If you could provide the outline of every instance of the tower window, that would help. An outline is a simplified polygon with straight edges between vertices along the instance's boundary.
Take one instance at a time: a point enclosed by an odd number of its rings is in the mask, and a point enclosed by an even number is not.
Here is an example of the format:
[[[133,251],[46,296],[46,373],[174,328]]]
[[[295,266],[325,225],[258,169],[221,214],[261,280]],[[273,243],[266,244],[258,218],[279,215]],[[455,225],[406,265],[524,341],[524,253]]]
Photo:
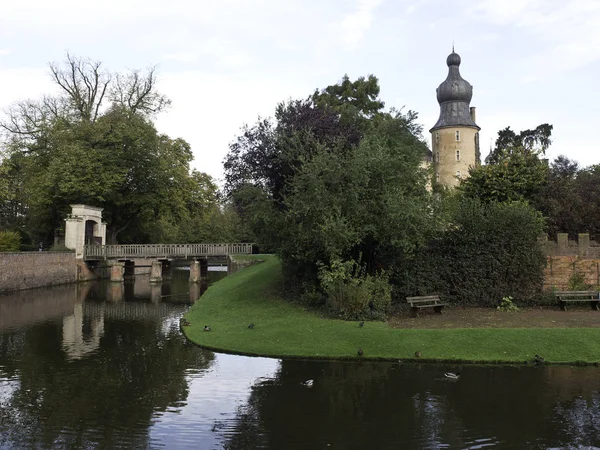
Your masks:
[[[440,176],[439,172],[436,172],[436,182],[439,182],[440,180]]]
[[[456,177],[459,178],[461,177],[461,171],[459,170],[457,171],[456,172]]]
[[[437,153],[436,151],[435,157],[435,161],[439,163],[440,161],[440,155],[439,150]]]
[[[460,131],[458,130],[456,130],[455,136],[455,140],[458,141],[460,141]]]
[[[436,140],[436,143],[439,143],[439,132],[436,132],[435,136]]]
[[[460,150],[456,150],[456,161],[460,161]]]

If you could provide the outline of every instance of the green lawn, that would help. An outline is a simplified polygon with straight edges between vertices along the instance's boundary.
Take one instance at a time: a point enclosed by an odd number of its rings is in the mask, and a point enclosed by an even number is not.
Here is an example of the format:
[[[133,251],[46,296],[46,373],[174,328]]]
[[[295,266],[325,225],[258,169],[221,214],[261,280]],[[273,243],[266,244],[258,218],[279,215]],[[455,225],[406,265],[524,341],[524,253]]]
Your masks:
[[[364,352],[363,359],[414,359],[415,351],[421,351],[421,360],[514,363],[529,360],[536,354],[543,356],[547,362],[560,363],[584,362],[589,363],[600,361],[600,328],[503,328],[405,329],[392,328],[381,322],[368,322],[362,328],[355,322],[321,318],[297,305],[286,302],[279,295],[281,280],[281,266],[278,258],[268,255],[256,255],[265,262],[250,266],[213,284],[192,307],[185,317],[192,325],[182,327],[187,337],[192,341],[207,348],[238,353],[278,357],[339,358],[359,358],[357,352],[360,347]],[[210,325],[211,331],[203,332],[204,325]],[[253,329],[247,328],[250,323],[255,325]]]

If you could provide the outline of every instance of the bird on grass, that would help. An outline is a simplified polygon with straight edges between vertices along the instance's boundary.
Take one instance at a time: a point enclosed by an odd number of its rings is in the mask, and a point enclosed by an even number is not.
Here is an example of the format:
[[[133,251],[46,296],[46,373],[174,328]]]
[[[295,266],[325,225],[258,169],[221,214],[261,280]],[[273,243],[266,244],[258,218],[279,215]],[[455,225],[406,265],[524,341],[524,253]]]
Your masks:
[[[203,330],[206,331],[211,331],[211,330],[210,326],[206,325],[205,325]]]
[[[416,351],[414,355],[416,359],[417,358],[419,358],[423,355],[422,354],[420,351]]]
[[[366,322],[363,321],[359,322],[359,327],[363,327],[365,323]]]
[[[544,364],[545,362],[544,358],[536,354],[533,358],[533,363],[537,365],[540,364]]]
[[[458,380],[460,375],[457,371],[457,373],[450,372],[448,372],[444,374],[445,377],[452,380]]]
[[[362,348],[359,348],[357,352],[358,356],[363,356],[364,352]]]
[[[314,383],[314,380],[310,379],[301,383],[303,386],[308,387],[312,387]]]
[[[183,318],[180,319],[180,324],[183,326],[190,326],[191,324],[187,319]]]
[[[253,329],[254,328],[254,324],[252,323],[251,322],[248,326],[249,329]]]

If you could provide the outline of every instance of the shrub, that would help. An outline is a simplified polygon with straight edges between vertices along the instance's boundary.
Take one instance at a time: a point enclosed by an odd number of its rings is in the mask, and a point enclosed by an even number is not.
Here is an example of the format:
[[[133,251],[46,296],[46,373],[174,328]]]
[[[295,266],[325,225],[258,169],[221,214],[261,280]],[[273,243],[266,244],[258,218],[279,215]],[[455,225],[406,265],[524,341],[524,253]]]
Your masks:
[[[321,286],[327,296],[326,303],[329,309],[337,316],[348,320],[363,319],[383,319],[388,311],[391,304],[391,288],[387,276],[383,273],[374,276],[365,274],[365,270],[352,260],[348,261],[335,260],[328,266],[321,265],[319,269],[319,278]]]
[[[569,279],[568,286],[568,290],[573,291],[581,291],[590,289],[591,285],[587,284],[585,280],[585,276],[579,271],[574,271]]]
[[[501,303],[497,308],[498,311],[509,312],[515,312],[519,311],[519,308],[513,303],[513,299],[512,296],[506,296],[502,299]]]
[[[0,231],[0,252],[14,252],[19,251],[21,238],[19,232],[7,231]]]
[[[523,202],[485,204],[473,199],[461,199],[456,205],[450,222],[442,232],[418,250],[410,263],[400,272],[396,282],[405,287],[398,290],[404,295],[424,295],[437,292],[454,303],[466,305],[496,307],[508,292],[520,301],[528,302],[541,294],[546,258],[536,239],[544,228],[541,214]]]

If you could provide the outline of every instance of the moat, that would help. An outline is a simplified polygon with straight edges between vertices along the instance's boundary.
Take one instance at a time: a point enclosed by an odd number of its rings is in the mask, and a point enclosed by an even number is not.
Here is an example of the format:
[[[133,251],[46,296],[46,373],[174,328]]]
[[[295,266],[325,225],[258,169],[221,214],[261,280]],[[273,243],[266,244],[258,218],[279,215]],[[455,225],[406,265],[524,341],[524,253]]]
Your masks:
[[[33,290],[0,296],[0,449],[49,448],[287,449],[470,448],[600,448],[600,368],[557,366],[528,367],[470,366],[368,362],[339,362],[267,359],[221,354],[208,351],[186,342],[179,329],[179,319],[202,288],[188,283],[188,271],[174,270],[171,280],[153,288],[143,275],[119,284],[100,282]],[[459,380],[444,379],[446,371],[460,371]],[[209,284],[226,275],[222,272],[209,272]]]

